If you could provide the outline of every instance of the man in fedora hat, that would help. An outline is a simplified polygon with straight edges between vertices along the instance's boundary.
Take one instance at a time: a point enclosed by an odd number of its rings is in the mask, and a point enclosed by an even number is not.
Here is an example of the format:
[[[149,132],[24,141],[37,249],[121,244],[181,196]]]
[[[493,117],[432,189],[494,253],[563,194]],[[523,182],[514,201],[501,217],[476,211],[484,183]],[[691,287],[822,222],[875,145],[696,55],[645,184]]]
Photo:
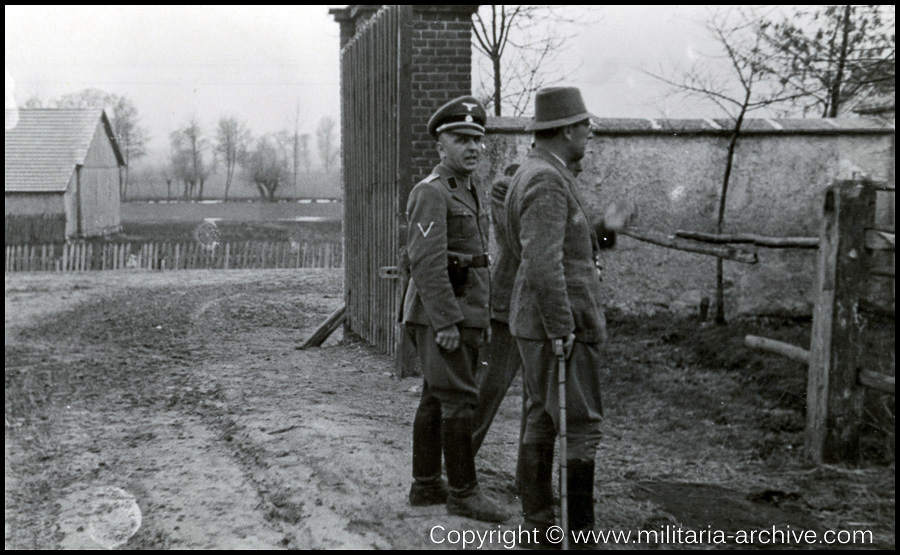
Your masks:
[[[477,456],[504,398],[521,367],[521,362],[517,344],[509,330],[509,305],[518,262],[510,251],[506,227],[505,201],[509,185],[520,164],[515,163],[508,165],[503,174],[492,183],[490,192],[491,210],[491,222],[496,244],[496,250],[491,265],[491,340],[487,350],[487,365],[478,375],[479,402],[475,414],[475,431],[473,437],[473,449]],[[522,491],[522,440],[524,436],[527,407],[527,393],[523,388],[521,416],[515,485],[516,492]],[[604,229],[601,233],[600,248],[609,248],[615,244],[615,233]],[[568,165],[569,169],[576,178],[583,170],[579,160]]]
[[[445,503],[450,513],[490,522],[503,522],[509,517],[480,491],[476,475],[472,442],[474,410],[478,401],[476,374],[480,349],[487,339],[489,323],[490,276],[488,270],[488,230],[478,191],[471,179],[480,159],[486,112],[474,97],[464,96],[452,100],[437,110],[428,123],[428,131],[436,140],[441,161],[428,176],[413,188],[407,202],[408,246],[411,279],[404,302],[403,320],[415,345],[424,380],[421,399],[413,424],[413,482],[409,495],[410,504],[417,506]],[[446,465],[449,493],[441,478],[441,452]]]
[[[579,167],[591,135],[590,117],[578,89],[573,87],[549,87],[536,92],[535,116],[526,129],[534,132],[535,145],[513,178],[505,204],[510,248],[518,262],[510,303],[510,329],[517,343],[523,364],[526,390],[529,398],[522,452],[523,489],[522,504],[526,528],[539,530],[537,543],[545,548],[556,545],[543,535],[553,523],[552,471],[554,443],[559,427],[558,367],[552,343],[561,341],[567,361],[566,400],[568,443],[566,457],[568,470],[567,491],[570,530],[591,530],[593,526],[594,459],[601,435],[602,408],[599,382],[601,365],[600,346],[606,338],[606,326],[595,260],[601,243],[613,244],[608,235],[627,221],[627,216],[613,211],[608,214],[611,224],[593,226],[577,189],[571,167]]]

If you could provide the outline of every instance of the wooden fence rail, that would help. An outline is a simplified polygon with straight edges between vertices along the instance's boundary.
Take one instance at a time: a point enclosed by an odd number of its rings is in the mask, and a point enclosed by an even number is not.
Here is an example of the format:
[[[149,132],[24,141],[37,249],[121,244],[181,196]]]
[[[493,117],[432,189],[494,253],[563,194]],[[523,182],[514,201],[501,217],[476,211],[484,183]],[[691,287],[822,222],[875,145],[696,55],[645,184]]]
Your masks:
[[[196,242],[178,243],[169,242],[117,243],[74,242],[62,244],[6,246],[5,272],[41,271],[64,272],[75,272],[132,269],[167,270],[196,269],[328,268],[343,267],[343,255],[341,243],[251,242],[217,244],[213,247],[206,247]]]

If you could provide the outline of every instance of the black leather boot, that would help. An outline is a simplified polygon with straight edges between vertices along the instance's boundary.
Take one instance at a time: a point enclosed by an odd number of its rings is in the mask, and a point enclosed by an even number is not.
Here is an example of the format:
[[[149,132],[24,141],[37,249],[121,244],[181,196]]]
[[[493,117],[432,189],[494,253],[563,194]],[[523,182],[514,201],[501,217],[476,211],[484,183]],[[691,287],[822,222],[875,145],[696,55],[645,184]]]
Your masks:
[[[573,548],[591,548],[596,546],[595,538],[592,534],[594,529],[595,520],[594,511],[594,500],[593,496],[595,464],[595,460],[584,460],[568,459],[567,464],[568,502],[568,510],[570,534],[570,542]],[[575,541],[581,537],[585,541]]]
[[[545,445],[531,445],[527,444],[522,446],[521,457],[522,490],[521,495],[524,520],[522,529],[528,533],[520,535],[520,547],[531,549],[560,549],[561,544],[548,541],[547,532],[554,523],[554,512],[552,488],[553,444]]]
[[[443,451],[446,464],[449,487],[449,495],[447,499],[448,513],[487,522],[505,522],[510,516],[483,494],[479,489],[476,476],[472,443],[472,418],[456,418],[442,420]]]
[[[413,456],[412,471],[414,480],[409,493],[409,501],[411,506],[425,506],[445,503],[448,495],[448,490],[441,477],[441,415],[439,406],[428,404],[420,404],[413,423]]]

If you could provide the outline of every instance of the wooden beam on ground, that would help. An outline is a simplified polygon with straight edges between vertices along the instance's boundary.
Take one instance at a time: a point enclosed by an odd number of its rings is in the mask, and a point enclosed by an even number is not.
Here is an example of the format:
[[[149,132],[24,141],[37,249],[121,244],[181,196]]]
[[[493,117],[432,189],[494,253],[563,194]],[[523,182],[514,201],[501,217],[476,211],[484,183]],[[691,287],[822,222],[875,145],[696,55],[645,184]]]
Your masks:
[[[749,347],[770,352],[784,356],[792,360],[809,365],[810,352],[800,347],[776,340],[761,337],[748,334],[745,338],[745,344]]]
[[[739,247],[711,245],[701,242],[669,235],[660,232],[631,228],[617,232],[638,240],[664,247],[707,255],[749,264],[754,264],[759,261],[756,252]]]
[[[679,230],[675,232],[675,236],[713,244],[743,243],[772,248],[802,248],[813,249],[818,248],[819,241],[818,237],[772,237],[746,233],[740,234],[717,234]]]
[[[890,375],[868,370],[859,370],[859,383],[865,386],[882,392],[895,394],[895,377]]]
[[[329,316],[316,330],[309,339],[300,346],[295,348],[298,350],[303,350],[310,347],[318,347],[343,323],[346,316],[346,304],[344,304]]]

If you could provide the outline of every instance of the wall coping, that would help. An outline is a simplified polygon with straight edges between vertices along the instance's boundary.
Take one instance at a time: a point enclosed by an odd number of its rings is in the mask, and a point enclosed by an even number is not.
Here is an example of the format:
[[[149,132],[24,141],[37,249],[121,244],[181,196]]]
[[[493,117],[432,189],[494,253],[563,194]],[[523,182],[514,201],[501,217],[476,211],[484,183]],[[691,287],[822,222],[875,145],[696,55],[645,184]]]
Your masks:
[[[360,17],[368,18],[380,9],[383,5],[350,5],[345,8],[332,8],[328,10],[329,15],[333,16],[336,22],[349,21],[354,21]],[[471,15],[478,11],[479,5],[413,5],[413,9],[414,13],[454,13]]]
[[[874,118],[832,118],[826,119],[758,118],[745,120],[741,130],[744,135],[821,134],[874,134],[893,135],[895,130],[893,125]],[[661,119],[639,118],[595,118],[593,122],[593,133],[600,135],[686,135],[690,134],[723,135],[730,134],[731,119]],[[524,129],[531,117],[488,117],[485,131],[489,134],[515,134],[528,133]]]

